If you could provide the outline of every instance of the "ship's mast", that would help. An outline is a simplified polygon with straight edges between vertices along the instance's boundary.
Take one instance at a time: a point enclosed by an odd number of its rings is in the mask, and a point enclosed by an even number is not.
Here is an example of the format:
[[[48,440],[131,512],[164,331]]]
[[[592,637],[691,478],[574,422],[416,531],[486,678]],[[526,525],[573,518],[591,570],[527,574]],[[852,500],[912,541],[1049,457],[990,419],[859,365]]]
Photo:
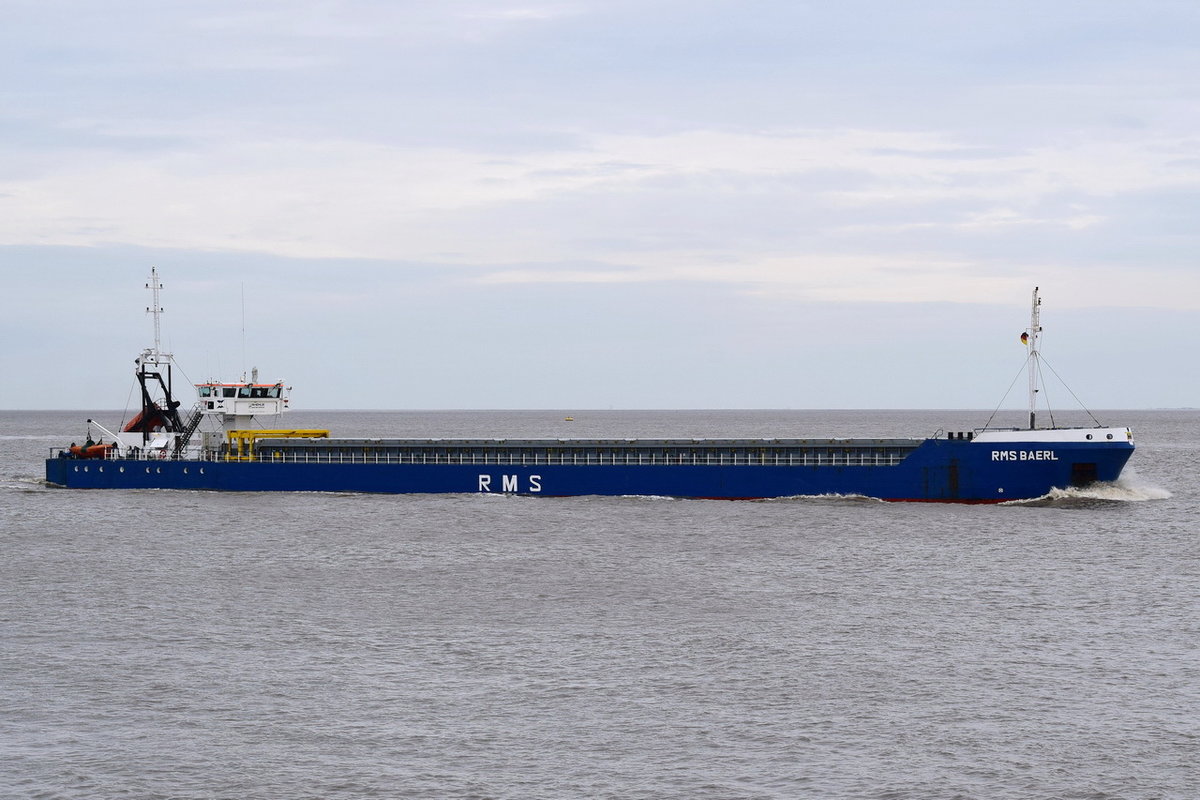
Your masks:
[[[172,354],[163,352],[161,345],[161,315],[163,311],[160,300],[160,292],[163,287],[157,275],[157,269],[152,267],[151,275],[145,287],[152,292],[152,305],[146,308],[146,312],[153,315],[154,325],[154,347],[144,349],[136,361],[137,367],[136,376],[141,388],[142,400],[142,411],[124,432],[138,431],[142,433],[143,445],[149,442],[153,431],[177,432],[183,427],[177,410],[180,403],[174,399],[172,392]],[[160,402],[156,398],[155,383],[163,396]]]
[[[1040,325],[1040,302],[1038,287],[1034,288],[1032,298],[1031,320],[1027,335],[1028,361],[1029,399],[1029,429],[1033,430],[1035,426],[1038,387],[1039,361],[1038,340],[1042,329]]]
[[[154,327],[154,345],[153,350],[146,350],[143,355],[143,362],[159,364],[170,360],[171,356],[161,351],[161,333],[160,316],[163,311],[160,301],[160,292],[163,287],[157,275],[156,267],[152,267],[150,279],[146,286],[152,293],[152,305],[145,310],[153,315]]]

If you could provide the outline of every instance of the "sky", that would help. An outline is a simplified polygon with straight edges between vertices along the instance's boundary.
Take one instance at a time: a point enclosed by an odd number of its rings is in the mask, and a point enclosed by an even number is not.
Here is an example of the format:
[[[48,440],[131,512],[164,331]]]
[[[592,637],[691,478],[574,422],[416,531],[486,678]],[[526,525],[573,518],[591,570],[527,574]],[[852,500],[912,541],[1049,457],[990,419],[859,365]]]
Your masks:
[[[145,281],[154,266],[163,280],[163,341],[187,380],[234,379],[250,368],[292,386],[293,407],[405,409],[808,408],[1022,408],[1023,331],[1034,285],[1042,288],[1045,362],[1090,409],[1200,407],[1200,5],[1194,2],[909,0],[821,2],[667,0],[208,2],[8,0],[0,12],[0,344],[0,409],[117,409],[130,402],[134,357],[154,340]]]

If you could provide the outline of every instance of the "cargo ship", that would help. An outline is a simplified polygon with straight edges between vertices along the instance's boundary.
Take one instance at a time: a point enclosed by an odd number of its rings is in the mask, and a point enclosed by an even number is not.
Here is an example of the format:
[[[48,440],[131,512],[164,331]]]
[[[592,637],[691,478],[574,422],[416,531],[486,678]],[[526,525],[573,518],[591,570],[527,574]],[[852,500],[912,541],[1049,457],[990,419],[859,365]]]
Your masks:
[[[1020,336],[1028,349],[1029,389],[1028,428],[978,428],[919,438],[764,438],[574,439],[332,438],[326,430],[257,427],[261,418],[278,417],[289,408],[288,388],[281,382],[259,382],[257,371],[234,383],[211,380],[196,385],[196,402],[185,415],[172,387],[173,357],[160,347],[160,281],[154,269],[147,285],[153,296],[154,344],[138,357],[135,375],[141,394],[141,410],[116,433],[89,419],[89,441],[53,451],[46,461],[46,482],[67,488],[370,493],[497,493],[538,496],[592,495],[746,499],[831,495],[858,496],[893,501],[992,503],[1039,498],[1059,489],[1116,481],[1135,447],[1128,427],[1036,427],[1041,298],[1034,289],[1030,327]],[[101,440],[91,440],[93,426]]]

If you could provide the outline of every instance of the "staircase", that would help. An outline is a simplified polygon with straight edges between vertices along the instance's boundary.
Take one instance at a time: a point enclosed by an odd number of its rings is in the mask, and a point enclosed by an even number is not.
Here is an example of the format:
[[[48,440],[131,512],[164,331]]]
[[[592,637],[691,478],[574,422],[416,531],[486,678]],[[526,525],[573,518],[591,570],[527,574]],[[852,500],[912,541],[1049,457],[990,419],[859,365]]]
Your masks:
[[[203,418],[203,405],[197,401],[186,424],[180,432],[172,455],[177,458],[186,448],[192,436],[199,426]]]

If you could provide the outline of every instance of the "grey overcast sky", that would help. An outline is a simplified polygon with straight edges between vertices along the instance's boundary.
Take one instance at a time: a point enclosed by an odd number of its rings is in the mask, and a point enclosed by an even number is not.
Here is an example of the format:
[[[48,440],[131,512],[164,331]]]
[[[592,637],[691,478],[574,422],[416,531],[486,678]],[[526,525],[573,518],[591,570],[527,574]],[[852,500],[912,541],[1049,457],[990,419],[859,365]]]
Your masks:
[[[0,368],[0,408],[121,408],[129,396],[134,357],[153,338],[143,283],[154,265],[165,283],[163,337],[190,379],[233,378],[249,367],[292,384],[297,408],[994,408],[1025,359],[1019,342],[1033,285],[1043,287],[1046,360],[1092,408],[1200,406],[1200,3],[1156,0],[865,1],[681,0],[208,2],[8,0],[0,14]],[[1023,403],[1019,384],[1004,405]]]

